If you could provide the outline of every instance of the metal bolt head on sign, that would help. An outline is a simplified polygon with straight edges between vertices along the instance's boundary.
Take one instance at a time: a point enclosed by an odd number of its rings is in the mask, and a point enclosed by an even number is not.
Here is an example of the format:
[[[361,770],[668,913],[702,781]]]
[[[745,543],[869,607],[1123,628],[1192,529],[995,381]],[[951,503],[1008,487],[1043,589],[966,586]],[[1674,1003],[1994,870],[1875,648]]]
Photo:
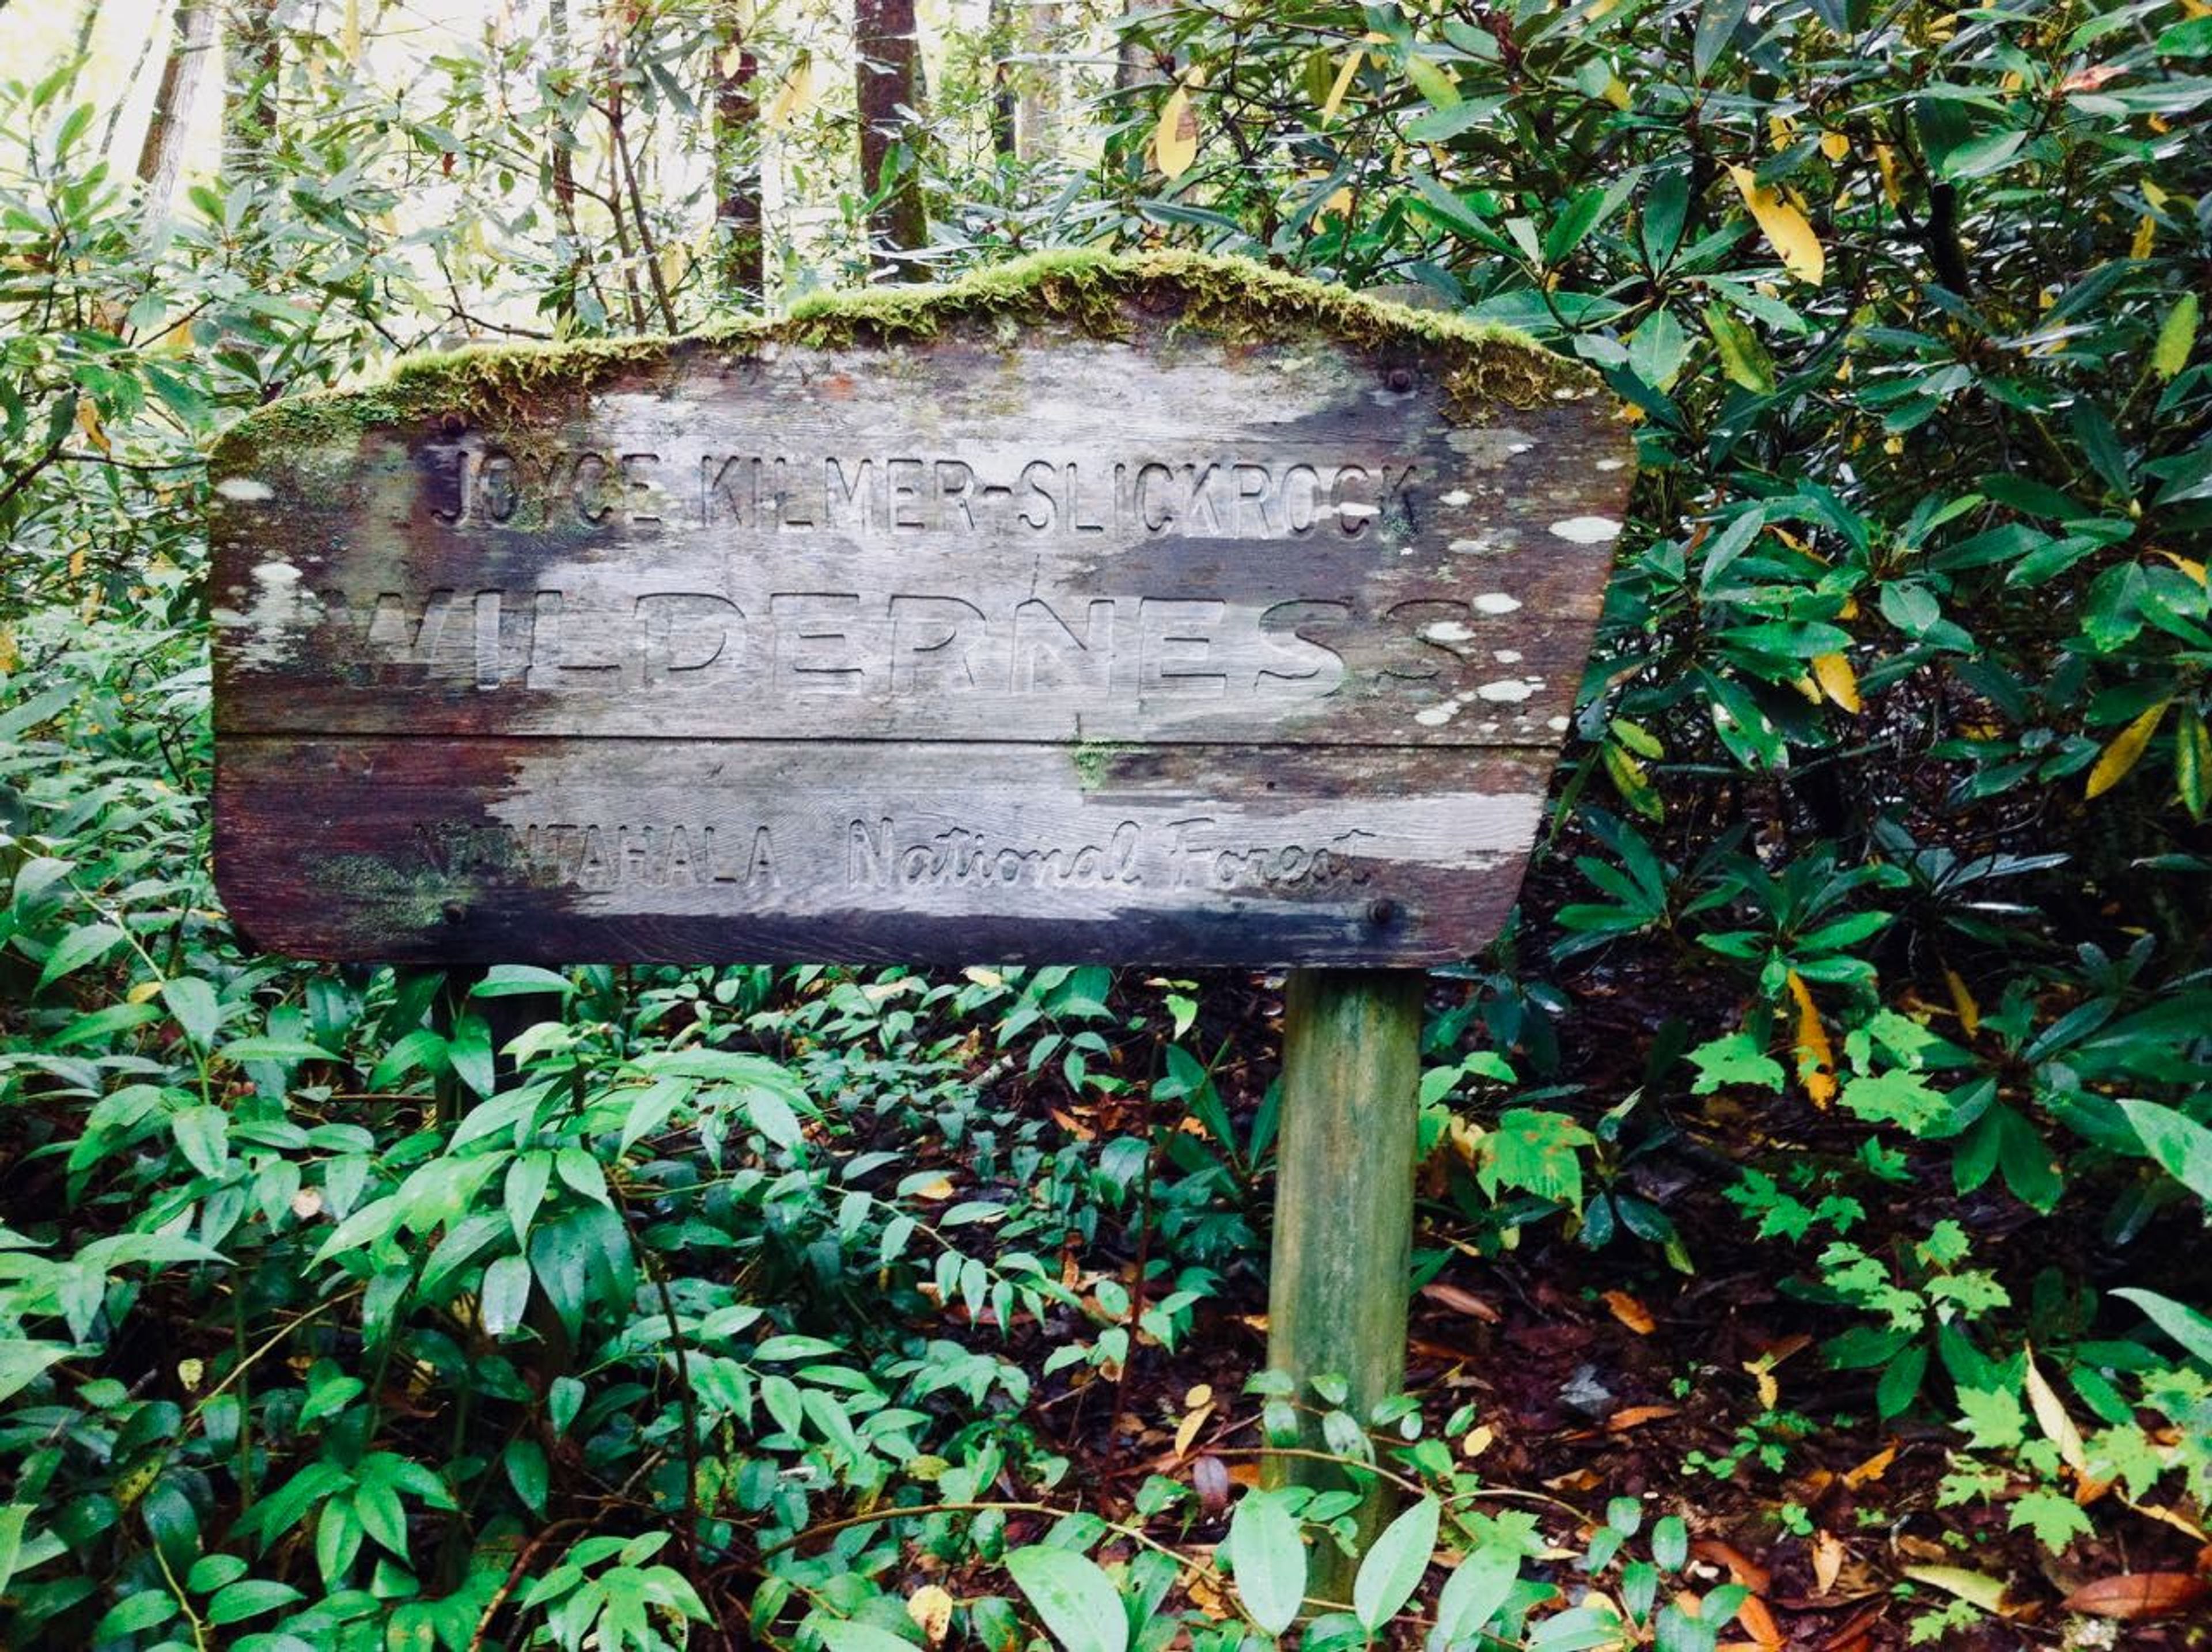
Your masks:
[[[284,402],[242,422],[215,457],[216,878],[233,915],[263,946],[313,957],[431,962],[883,960],[1387,965],[1456,958],[1492,937],[1514,896],[1589,644],[1631,479],[1631,441],[1588,374],[1515,336],[1328,289],[1238,261],[1051,254],[946,288],[877,292],[700,339],[471,352],[404,368],[384,388]]]

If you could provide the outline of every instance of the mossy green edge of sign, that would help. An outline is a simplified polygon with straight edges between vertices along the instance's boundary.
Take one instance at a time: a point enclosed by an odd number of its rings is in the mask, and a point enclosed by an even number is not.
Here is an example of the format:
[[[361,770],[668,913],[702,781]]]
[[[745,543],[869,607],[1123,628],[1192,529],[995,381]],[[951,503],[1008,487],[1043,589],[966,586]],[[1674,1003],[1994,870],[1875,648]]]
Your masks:
[[[958,322],[1066,328],[1080,336],[1115,339],[1130,332],[1129,303],[1156,295],[1180,307],[1174,326],[1248,343],[1320,337],[1364,349],[1415,343],[1433,354],[1455,416],[1477,419],[1489,405],[1525,406],[1564,391],[1583,395],[1596,389],[1596,376],[1516,330],[1335,288],[1247,259],[1175,251],[1125,254],[1061,248],[987,267],[942,285],[900,285],[806,295],[780,316],[744,319],[684,336],[475,346],[404,359],[380,385],[300,395],[256,410],[225,433],[214,454],[216,470],[271,444],[307,446],[350,440],[363,428],[443,415],[526,425],[564,394],[588,390],[626,373],[652,369],[699,347],[742,352],[777,343],[820,349],[927,340]]]

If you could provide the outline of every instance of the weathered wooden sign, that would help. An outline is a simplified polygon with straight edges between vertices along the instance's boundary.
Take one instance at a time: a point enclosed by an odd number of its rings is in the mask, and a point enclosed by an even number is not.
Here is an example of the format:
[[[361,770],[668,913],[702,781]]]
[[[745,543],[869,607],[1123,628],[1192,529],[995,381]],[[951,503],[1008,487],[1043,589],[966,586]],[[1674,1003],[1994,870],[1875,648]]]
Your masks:
[[[314,957],[411,960],[1005,960],[1332,964],[1419,963],[1459,957],[1492,936],[1514,896],[1588,646],[1630,481],[1631,444],[1586,373],[1520,340],[1220,260],[1052,258],[945,289],[886,293],[710,340],[468,354],[404,374],[388,388],[282,404],[246,421],[220,448],[214,480],[218,881],[232,912],[263,945]]]

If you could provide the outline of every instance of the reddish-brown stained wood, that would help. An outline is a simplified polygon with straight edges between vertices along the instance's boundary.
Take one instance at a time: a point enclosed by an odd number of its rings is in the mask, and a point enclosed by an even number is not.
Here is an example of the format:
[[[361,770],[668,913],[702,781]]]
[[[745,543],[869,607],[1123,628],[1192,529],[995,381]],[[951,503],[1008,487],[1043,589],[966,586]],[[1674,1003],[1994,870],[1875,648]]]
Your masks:
[[[264,944],[319,956],[422,958],[881,958],[1382,964],[1455,957],[1489,938],[1510,902],[1589,644],[1629,481],[1629,440],[1586,381],[1548,362],[1524,406],[1469,398],[1463,342],[1438,345],[1413,318],[1361,327],[1361,343],[1191,321],[1153,285],[1114,337],[957,318],[926,341],[810,349],[792,330],[641,357],[581,388],[556,372],[501,418],[461,402],[287,437],[248,427],[217,459],[215,577],[219,879],[234,913]],[[766,832],[774,876],[733,876],[757,830]],[[974,873],[985,844],[1005,878]]]

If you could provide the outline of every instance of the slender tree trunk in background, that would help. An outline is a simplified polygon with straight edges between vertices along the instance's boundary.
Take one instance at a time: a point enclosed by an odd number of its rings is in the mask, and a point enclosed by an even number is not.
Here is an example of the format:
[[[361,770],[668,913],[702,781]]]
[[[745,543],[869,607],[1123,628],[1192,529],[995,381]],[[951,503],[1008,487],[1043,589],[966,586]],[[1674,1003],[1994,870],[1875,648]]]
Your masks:
[[[1008,60],[1014,41],[1008,0],[990,0],[988,13],[987,34],[993,63],[993,88],[990,124],[993,153],[1003,161],[1018,155],[1018,104],[1012,65]]]
[[[1116,91],[1128,92],[1144,82],[1152,67],[1150,54],[1131,33],[1125,31],[1121,35],[1115,77]],[[1144,0],[1125,0],[1122,9],[1125,19],[1147,9]]]
[[[281,66],[279,38],[275,25],[276,0],[230,0],[222,55],[224,66],[223,155],[226,177],[265,176],[278,134],[278,82]]]
[[[1023,161],[1033,162],[1056,152],[1061,135],[1062,105],[1059,65],[1050,56],[1057,48],[1061,8],[1056,0],[1030,0],[1024,8],[1021,37],[1023,57],[1018,131],[1018,154]]]
[[[172,20],[171,36],[136,169],[143,185],[147,239],[150,239],[167,222],[180,175],[194,108],[208,64],[216,50],[216,0],[180,0]]]
[[[751,305],[761,303],[765,291],[764,249],[759,159],[757,61],[750,47],[751,0],[719,0],[714,64],[713,131],[719,274],[722,297]]]
[[[920,172],[914,152],[921,131],[901,112],[902,106],[918,111],[921,101],[914,0],[854,0],[854,33],[862,189],[872,203],[868,224],[878,266],[894,273],[909,270],[914,262],[898,256],[926,246],[927,233]],[[894,167],[891,152],[902,143],[906,151]]]

